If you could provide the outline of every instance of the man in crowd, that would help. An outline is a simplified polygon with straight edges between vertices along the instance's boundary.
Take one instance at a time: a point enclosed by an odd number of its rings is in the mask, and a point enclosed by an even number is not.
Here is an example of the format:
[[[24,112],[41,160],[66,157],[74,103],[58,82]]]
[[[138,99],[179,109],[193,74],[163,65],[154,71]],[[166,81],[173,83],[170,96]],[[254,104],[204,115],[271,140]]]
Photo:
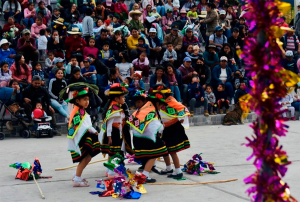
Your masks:
[[[24,29],[22,33],[22,37],[18,40],[17,47],[18,53],[22,54],[24,57],[27,64],[30,62],[28,61],[38,61],[38,52],[35,39],[30,36],[31,32],[27,29]]]

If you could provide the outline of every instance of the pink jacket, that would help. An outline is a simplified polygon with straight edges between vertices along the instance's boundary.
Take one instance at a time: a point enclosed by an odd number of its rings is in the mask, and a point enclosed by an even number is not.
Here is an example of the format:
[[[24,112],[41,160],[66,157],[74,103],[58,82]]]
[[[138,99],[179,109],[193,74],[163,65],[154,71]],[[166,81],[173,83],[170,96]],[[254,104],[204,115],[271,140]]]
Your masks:
[[[33,10],[35,13],[32,17],[31,12],[28,8],[25,8],[24,11],[24,18],[35,18],[36,16],[36,11],[34,8]]]
[[[31,68],[26,64],[25,64],[27,67],[28,71],[24,71],[26,70],[22,67],[20,67],[20,73],[21,74],[17,75],[15,63],[13,63],[10,68],[10,69],[12,73],[12,78],[18,80],[16,81],[21,81],[22,79],[26,79],[27,81],[31,83],[32,79]]]
[[[115,3],[115,12],[117,13],[126,12],[128,15],[128,12],[126,4],[122,3],[117,3],[119,2]]]
[[[43,24],[39,26],[35,23],[33,25],[32,23],[31,30],[31,36],[34,38],[38,38],[40,36],[39,33],[41,29],[46,29],[46,25]]]

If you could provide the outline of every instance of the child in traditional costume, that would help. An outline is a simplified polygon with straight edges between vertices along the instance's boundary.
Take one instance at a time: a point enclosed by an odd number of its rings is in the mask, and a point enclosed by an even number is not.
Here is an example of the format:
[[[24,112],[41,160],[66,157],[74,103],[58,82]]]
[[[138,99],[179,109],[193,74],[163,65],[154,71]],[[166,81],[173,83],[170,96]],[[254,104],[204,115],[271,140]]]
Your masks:
[[[170,157],[165,155],[164,159],[166,164],[166,169],[161,171],[161,174],[164,175],[170,173],[169,178],[181,179],[183,175],[180,166],[180,162],[177,153],[181,151],[190,147],[190,143],[184,129],[189,127],[189,122],[188,118],[190,114],[187,108],[179,102],[173,97],[171,95],[171,90],[167,88],[163,85],[158,85],[153,88],[152,93],[161,92],[166,96],[165,102],[168,106],[163,106],[160,110],[161,119],[164,124],[164,130],[162,136],[162,140],[164,141],[167,148],[168,152],[171,155],[175,168],[174,172],[171,166]]]
[[[79,162],[76,172],[72,180],[73,181],[73,187],[85,187],[89,186],[88,181],[81,178],[82,171],[88,164],[90,162],[91,158],[100,153],[100,145],[98,139],[98,132],[93,128],[90,116],[85,110],[89,104],[89,90],[87,87],[83,87],[83,88],[73,93],[73,98],[65,101],[74,104],[74,108],[70,116],[68,128],[68,149],[71,153],[73,163]]]
[[[156,180],[149,177],[149,173],[153,166],[155,162],[156,158],[167,155],[168,154],[167,149],[160,137],[160,133],[162,132],[164,128],[159,115],[159,111],[164,105],[164,95],[159,92],[151,94],[147,97],[148,102],[147,102],[141,107],[132,114],[126,123],[129,123],[133,129],[133,142],[135,150],[135,158],[137,161],[146,162],[145,164],[143,173],[147,178],[146,182],[151,183],[156,182]]]
[[[101,151],[104,155],[107,154],[109,155],[108,159],[118,153],[122,155],[125,150],[125,141],[123,141],[122,130],[125,120],[125,115],[122,106],[125,102],[125,95],[129,92],[123,85],[119,83],[115,83],[110,86],[105,90],[105,94],[109,97],[109,106],[106,111],[105,116],[103,123],[101,127],[101,131],[99,137]],[[115,173],[107,169],[105,175],[109,177],[113,177]]]

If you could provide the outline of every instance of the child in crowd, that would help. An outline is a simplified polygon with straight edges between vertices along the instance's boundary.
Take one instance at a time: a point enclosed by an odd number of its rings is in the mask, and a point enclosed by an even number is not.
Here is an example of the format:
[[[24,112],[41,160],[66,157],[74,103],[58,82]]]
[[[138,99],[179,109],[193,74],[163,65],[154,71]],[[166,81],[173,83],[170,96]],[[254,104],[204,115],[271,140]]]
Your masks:
[[[229,102],[227,98],[227,94],[225,90],[225,85],[223,84],[219,84],[217,88],[217,91],[215,93],[216,98],[216,102],[217,102],[220,114],[223,114],[224,113],[223,109],[225,106],[226,112],[227,114],[229,111]]]
[[[294,56],[293,51],[289,50],[285,53],[286,58],[284,59],[282,59],[282,65],[284,68],[293,72],[296,74],[300,75],[299,73],[299,69],[297,67],[297,62],[294,58]]]
[[[65,76],[65,71],[64,62],[65,60],[61,58],[57,57],[59,58],[55,58],[54,62],[55,66],[51,69],[51,71],[49,75],[49,80],[52,80],[50,79],[55,78],[55,74],[59,68],[60,69],[63,70]]]
[[[143,76],[145,77],[145,83],[148,83],[149,81],[149,70],[150,72],[149,67],[150,69],[149,64],[149,60],[148,60],[146,52],[142,52],[139,57],[139,58],[134,59],[132,62],[133,66],[135,71],[142,71]]]
[[[78,64],[78,63],[77,59],[75,55],[71,55],[69,62],[66,66],[65,69],[66,73],[66,77],[67,79],[71,77],[73,69],[77,67],[78,68],[80,68]],[[84,66],[83,62],[82,64],[82,68]]]
[[[113,19],[112,23],[113,27],[113,28],[117,28],[121,26],[121,24],[119,22],[119,16],[114,16]]]
[[[47,46],[48,41],[45,35],[45,29],[41,29],[39,33],[40,35],[38,39],[38,43],[39,59],[41,61],[45,61],[46,56],[46,52]]]
[[[178,16],[177,20],[184,21],[189,21],[190,23],[190,19],[191,18],[187,17],[187,14],[186,9],[182,8],[180,11],[180,15]]]
[[[99,51],[99,55],[98,56],[101,61],[107,66],[110,67],[114,67],[116,62],[116,61],[114,57],[113,52],[110,48],[109,42],[107,41],[103,43],[102,50]]]
[[[113,156],[118,153],[123,155],[123,151],[121,147],[123,143],[122,134],[122,124],[125,119],[125,115],[122,106],[125,102],[125,96],[128,92],[126,88],[119,83],[115,83],[107,87],[105,94],[109,96],[108,108],[107,108],[101,129],[99,137],[98,135],[101,146],[101,153],[109,155],[108,160]],[[106,169],[105,175],[109,177],[109,178],[113,178],[115,174],[113,171]]]
[[[40,76],[41,80],[41,84],[44,86],[45,85],[44,72],[42,69],[42,66],[40,62],[36,62],[32,64],[33,67],[32,70],[31,74],[32,72],[32,77],[36,75]]]
[[[89,57],[85,58],[83,62],[84,66],[81,70],[82,76],[86,79],[88,83],[95,84],[97,83],[97,78],[96,76],[97,72],[95,66],[91,65],[90,64],[91,61]]]
[[[47,117],[47,113],[43,110],[42,105],[41,103],[37,102],[35,108],[32,112],[31,117],[33,120],[36,119],[44,118]],[[36,121],[34,121],[33,129],[32,134],[34,136],[36,131],[38,127],[38,122]],[[36,115],[38,111],[40,112],[40,111],[43,113],[39,114],[42,116],[38,116]]]
[[[59,18],[60,18],[60,12],[58,8],[54,8],[53,11],[52,18],[52,22],[55,21]]]
[[[98,132],[93,128],[90,116],[85,110],[89,104],[89,94],[90,96],[89,88],[83,86],[83,88],[73,93],[73,98],[65,101],[75,105],[70,115],[67,138],[68,136],[68,149],[71,153],[73,163],[79,162],[75,173],[72,179],[73,183],[73,187],[88,187],[89,185],[87,180],[81,178],[83,170],[88,164],[91,160],[91,158],[97,155],[100,151],[100,146],[98,138]],[[75,116],[77,121],[72,121],[76,119]]]
[[[101,33],[100,32],[102,28],[103,22],[101,19],[98,19],[95,24],[95,27],[93,28],[93,32],[95,36],[96,40],[97,39],[99,38]]]
[[[45,63],[45,71],[48,73],[50,73],[51,69],[55,66],[54,62],[56,58],[54,56],[54,52],[52,51],[48,51],[47,56],[48,54],[48,58],[46,58]]]
[[[0,75],[0,87],[8,87],[10,81],[12,77],[12,73],[10,69],[9,71],[9,64],[7,62],[3,61],[1,64]]]
[[[205,116],[209,116],[208,109],[208,103],[206,98],[205,97],[204,90],[202,86],[200,84],[200,80],[198,76],[194,76],[192,79],[192,82],[188,85],[188,89],[190,96],[190,100],[189,104],[190,108],[190,113],[192,117],[194,114],[194,108],[196,107],[200,107],[202,104],[204,107],[204,114]]]
[[[152,12],[150,14],[151,18],[152,16],[156,17],[156,21],[158,18],[160,20],[161,19],[161,15],[157,12],[157,8],[156,7],[152,7]]]
[[[42,21],[42,22],[43,25],[47,25],[47,21],[45,17],[43,16],[45,16],[43,12],[42,11],[38,11],[37,16],[40,17],[41,17]]]
[[[190,57],[192,60],[192,66],[195,67],[197,63],[197,62],[201,57],[202,59],[202,54],[200,53],[200,49],[198,45],[194,45],[193,48],[193,52]]]
[[[174,66],[175,61],[177,61],[177,54],[175,50],[174,51],[172,43],[168,43],[167,45],[167,49],[164,53],[163,60],[163,66],[165,66],[166,68],[167,63],[172,63]]]
[[[78,67],[76,67],[72,69],[71,74],[72,76],[69,78],[67,83],[68,85],[79,82],[86,82],[86,79],[82,77],[84,76],[81,75],[81,69]]]
[[[207,100],[208,104],[208,113],[211,115],[216,115],[217,113],[217,109],[216,98],[213,92],[213,90],[212,86],[208,85],[207,84],[205,92],[205,96]]]
[[[9,65],[10,68],[11,66],[15,61],[16,52],[15,51],[13,48],[10,48],[11,43],[6,39],[2,39],[0,42],[0,64],[2,61],[6,61]]]
[[[295,117],[295,109],[291,104],[293,101],[293,95],[292,97],[291,93],[287,93],[285,97],[281,99],[282,100],[278,103],[282,106],[281,109],[282,110],[286,110],[286,108],[289,112],[290,110],[291,116],[291,120],[296,120]],[[287,113],[285,112],[281,115],[286,118],[287,117]]]
[[[147,56],[151,55],[150,54],[150,49],[148,44],[146,44],[145,39],[142,37],[141,37],[138,39],[137,50],[139,56],[142,52],[146,52]]]
[[[125,78],[127,77],[131,77],[133,74],[134,73],[133,64],[129,62],[129,59],[127,54],[125,52],[122,56],[122,58],[121,63],[116,63],[116,69],[118,72],[119,77],[122,82],[124,82]]]
[[[95,47],[96,40],[94,39],[96,38],[90,38],[88,44],[88,46],[84,47],[83,52],[83,56],[84,58],[88,57],[89,54],[91,54],[95,56],[95,58],[98,58],[98,50],[99,52],[98,48]]]
[[[45,30],[45,35],[48,41],[50,40],[51,36],[51,30],[48,26]]]
[[[166,70],[166,74],[168,78],[170,85],[170,87],[171,91],[178,102],[181,102],[181,96],[179,86],[178,87],[178,82],[176,78],[176,73],[175,73],[176,71],[174,67],[171,63],[168,63],[167,66]]]
[[[247,89],[247,86],[246,81],[242,80],[240,83],[239,87],[236,91],[234,95],[234,99],[235,103],[238,103],[240,98],[245,95],[247,94],[246,87]]]
[[[190,8],[192,9],[187,13],[187,18],[188,16],[193,24],[198,18],[197,7],[198,6],[194,5]]]

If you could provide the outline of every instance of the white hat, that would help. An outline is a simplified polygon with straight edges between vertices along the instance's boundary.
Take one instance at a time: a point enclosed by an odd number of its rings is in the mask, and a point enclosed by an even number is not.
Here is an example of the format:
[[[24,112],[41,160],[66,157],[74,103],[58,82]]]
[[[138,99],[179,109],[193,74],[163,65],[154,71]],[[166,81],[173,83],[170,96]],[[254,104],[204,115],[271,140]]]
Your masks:
[[[7,41],[9,40],[6,39],[2,39],[0,42],[0,48],[3,44],[7,44],[7,42],[10,46],[11,43]]]
[[[155,28],[150,28],[149,33],[153,32],[156,33],[157,32]]]
[[[285,55],[288,57],[293,57],[293,52],[289,50],[287,51],[286,51]]]
[[[222,56],[220,59],[220,61],[224,61],[222,60],[228,61],[228,60],[226,56]]]
[[[157,10],[157,8],[156,7],[152,7],[152,10]]]
[[[221,15],[226,15],[226,11],[224,10],[220,10],[219,13]]]

